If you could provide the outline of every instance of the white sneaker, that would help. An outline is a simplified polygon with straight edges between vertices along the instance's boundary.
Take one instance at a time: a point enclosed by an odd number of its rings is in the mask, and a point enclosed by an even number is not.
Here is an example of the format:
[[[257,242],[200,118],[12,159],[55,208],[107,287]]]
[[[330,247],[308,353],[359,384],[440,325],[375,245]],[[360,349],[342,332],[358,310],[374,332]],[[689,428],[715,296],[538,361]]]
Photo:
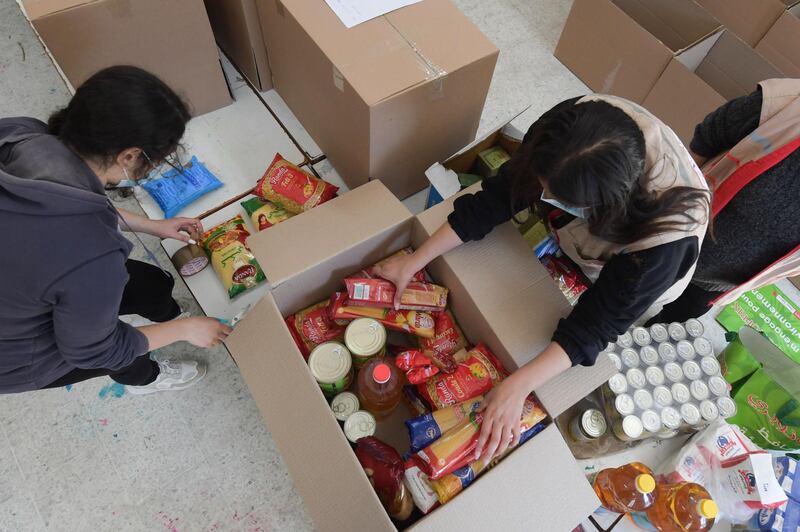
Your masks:
[[[126,386],[127,391],[134,395],[142,395],[164,391],[176,391],[183,390],[195,384],[204,378],[207,372],[205,364],[195,361],[181,361],[159,360],[160,373],[154,382],[143,386]]]
[[[160,322],[155,322],[137,314],[119,315],[119,319],[133,327],[140,327],[154,325],[156,325]],[[191,317],[192,315],[190,311],[182,311],[181,313],[170,321]]]

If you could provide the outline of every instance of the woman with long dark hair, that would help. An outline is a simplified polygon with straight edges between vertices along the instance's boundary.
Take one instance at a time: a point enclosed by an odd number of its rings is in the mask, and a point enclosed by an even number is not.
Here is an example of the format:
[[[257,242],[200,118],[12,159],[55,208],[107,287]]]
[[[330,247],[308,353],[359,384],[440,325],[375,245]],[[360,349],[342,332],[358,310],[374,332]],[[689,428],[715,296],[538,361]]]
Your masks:
[[[197,362],[152,361],[148,352],[181,340],[207,348],[223,340],[231,330],[213,318],[193,317],[176,320],[182,311],[170,294],[175,281],[168,273],[155,266],[128,259],[132,246],[119,230],[144,232],[163,238],[186,240],[203,230],[199,220],[183,218],[155,221],[113,207],[105,194],[105,186],[118,184],[123,179],[140,179],[176,151],[190,115],[183,101],[162,81],[137,67],[117,66],[101,70],[81,85],[67,106],[53,115],[47,124],[32,118],[0,118],[0,225],[4,232],[0,263],[0,394],[61,386],[108,374],[135,394],[184,389],[205,376],[205,368]],[[119,314],[139,314],[156,324],[135,328],[119,320]]]
[[[412,255],[388,262],[380,274],[397,285],[399,295],[413,274],[434,258],[467,241],[478,240],[525,208],[533,208],[546,221],[564,251],[593,282],[569,315],[560,321],[549,345],[491,391],[483,404],[484,418],[478,450],[487,459],[518,443],[520,414],[527,394],[574,364],[592,365],[604,347],[633,325],[656,315],[664,305],[678,298],[691,279],[708,225],[710,194],[702,174],[675,134],[654,116],[636,104],[618,97],[595,95],[563,101],[539,118],[529,129],[518,152],[501,169],[497,177],[485,180],[481,192],[457,198],[447,222]]]

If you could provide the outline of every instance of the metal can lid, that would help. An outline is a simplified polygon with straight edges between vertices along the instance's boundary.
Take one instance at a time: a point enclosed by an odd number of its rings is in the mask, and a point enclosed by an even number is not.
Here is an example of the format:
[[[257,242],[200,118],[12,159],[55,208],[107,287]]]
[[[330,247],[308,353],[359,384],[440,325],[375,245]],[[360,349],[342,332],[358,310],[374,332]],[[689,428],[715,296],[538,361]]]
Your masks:
[[[626,436],[632,439],[638,438],[642,435],[643,431],[643,424],[639,417],[631,415],[628,415],[623,418],[622,423],[622,430]]]
[[[690,385],[690,391],[693,398],[698,401],[702,401],[708,399],[709,395],[709,389],[705,382],[701,380],[693,380]]]
[[[358,318],[351,322],[346,328],[344,337],[346,346],[355,356],[366,357],[379,353],[386,343],[387,334],[384,325],[372,318]]]
[[[649,332],[652,338],[656,342],[661,343],[665,342],[669,340],[669,336],[667,328],[661,324],[655,324],[650,327]]]
[[[356,395],[350,392],[342,392],[334,397],[331,403],[331,408],[337,420],[344,421],[355,412],[358,411],[360,406],[359,401]]]
[[[652,345],[648,345],[640,348],[640,357],[643,362],[648,365],[651,366],[657,365],[659,362],[659,355],[657,350]]]
[[[698,363],[692,360],[688,360],[683,363],[682,368],[685,376],[690,380],[695,380],[699,379],[704,375]]]
[[[616,397],[615,402],[615,407],[618,412],[623,415],[628,415],[632,414],[635,410],[635,404],[632,397],[627,394],[621,394]]]
[[[709,422],[716,420],[719,416],[719,411],[717,405],[713,402],[709,400],[705,400],[700,403],[700,411],[702,415],[703,419]]]
[[[669,406],[665,407],[661,411],[661,419],[663,424],[666,429],[672,430],[677,429],[681,424],[682,419],[680,413],[674,408]]]
[[[641,415],[641,419],[644,429],[651,433],[656,433],[660,431],[662,427],[662,423],[661,418],[659,414],[652,410],[645,410]]]
[[[693,340],[693,346],[698,355],[703,356],[708,356],[713,355],[713,346],[709,340],[702,337],[698,337]]]
[[[627,367],[631,368],[635,368],[640,365],[640,361],[639,354],[634,349],[630,348],[625,348],[620,352],[620,357],[622,361]]]
[[[351,354],[345,346],[337,342],[327,342],[317,346],[311,353],[308,360],[309,369],[317,381],[321,383],[336,383],[348,374],[352,367],[352,361]]]
[[[635,405],[641,410],[645,410],[650,409],[653,405],[653,396],[646,390],[639,389],[634,392],[633,397]]]
[[[686,330],[681,323],[671,323],[668,327],[668,332],[671,339],[677,342],[686,339],[687,335]]]
[[[665,375],[670,381],[675,382],[680,382],[683,378],[683,372],[680,365],[674,362],[669,362],[665,364],[663,370]]]
[[[636,368],[632,368],[627,371],[626,376],[628,382],[631,387],[636,389],[643,388],[646,384],[646,380],[645,375],[640,369]]]
[[[632,336],[630,332],[626,332],[619,336],[617,340],[617,345],[623,348],[630,348],[633,344],[633,340]]]
[[[686,423],[693,426],[699,424],[701,419],[701,413],[699,409],[693,403],[688,403],[681,405],[680,410],[681,416]]]
[[[622,367],[622,362],[620,356],[614,352],[610,352],[606,354],[611,360],[614,365],[618,371],[621,371]]]
[[[653,393],[654,399],[657,404],[662,407],[668,406],[672,404],[672,395],[670,390],[666,386],[661,385],[654,387]]]
[[[678,354],[681,358],[685,360],[690,360],[696,357],[695,349],[690,341],[682,340],[677,343],[676,350]]]
[[[648,331],[643,327],[635,327],[632,332],[632,337],[635,343],[640,346],[645,346],[651,344],[651,337]]]
[[[662,361],[666,363],[674,361],[677,357],[677,353],[674,346],[669,343],[661,343],[658,348],[658,352]]]
[[[676,403],[684,403],[688,402],[691,398],[691,394],[689,388],[685,384],[681,383],[674,383],[671,388],[673,399]]]
[[[720,415],[724,418],[729,418],[736,414],[737,408],[735,401],[729,397],[719,397],[716,402]]]
[[[702,323],[697,319],[691,318],[684,323],[684,327],[687,333],[691,336],[695,338],[701,337],[704,333],[704,327]]]
[[[720,397],[727,396],[728,392],[727,382],[720,376],[713,376],[709,378],[708,383],[707,383],[710,390],[713,394]]]
[[[718,361],[715,357],[711,356],[703,356],[700,361],[700,365],[704,373],[709,376],[714,376],[720,374],[720,365]]]
[[[607,423],[605,418],[599,409],[588,409],[581,415],[581,428],[589,437],[596,438],[601,436],[607,432]]]
[[[373,415],[368,412],[363,410],[359,410],[350,415],[344,423],[344,431],[346,436],[351,442],[356,443],[359,438],[370,436],[374,435],[376,427],[376,421]]]
[[[618,395],[626,392],[628,388],[628,383],[626,377],[622,373],[617,373],[610,378],[608,382],[610,388],[614,393]]]
[[[647,382],[652,386],[658,386],[663,384],[665,380],[664,374],[661,368],[656,366],[652,366],[647,368],[645,375]]]

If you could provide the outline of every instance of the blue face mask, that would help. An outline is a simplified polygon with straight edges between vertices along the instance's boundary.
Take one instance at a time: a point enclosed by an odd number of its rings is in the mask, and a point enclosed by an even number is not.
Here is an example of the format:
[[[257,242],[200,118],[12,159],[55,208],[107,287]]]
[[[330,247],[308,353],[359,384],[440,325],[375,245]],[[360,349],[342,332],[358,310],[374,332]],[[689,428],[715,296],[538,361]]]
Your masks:
[[[565,212],[569,213],[578,218],[584,219],[588,219],[591,213],[591,207],[576,207],[568,206],[554,199],[544,197],[544,191],[540,198],[543,201],[560,209]]]

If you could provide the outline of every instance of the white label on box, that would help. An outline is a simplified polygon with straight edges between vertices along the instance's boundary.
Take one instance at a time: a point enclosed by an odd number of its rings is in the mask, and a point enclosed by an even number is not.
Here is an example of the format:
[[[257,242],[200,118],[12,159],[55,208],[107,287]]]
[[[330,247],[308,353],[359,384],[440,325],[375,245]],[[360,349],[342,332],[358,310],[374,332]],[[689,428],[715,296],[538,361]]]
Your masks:
[[[397,9],[420,2],[422,0],[326,0],[326,2],[347,28],[351,28],[361,23],[386,14]]]

